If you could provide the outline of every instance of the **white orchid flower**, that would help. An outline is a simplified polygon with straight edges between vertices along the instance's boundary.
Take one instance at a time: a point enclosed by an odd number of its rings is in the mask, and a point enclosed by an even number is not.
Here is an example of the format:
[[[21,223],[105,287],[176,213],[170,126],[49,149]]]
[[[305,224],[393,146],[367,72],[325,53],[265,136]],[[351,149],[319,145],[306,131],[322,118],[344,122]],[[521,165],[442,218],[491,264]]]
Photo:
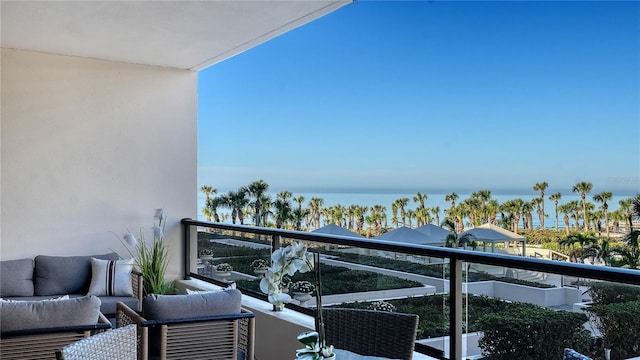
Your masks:
[[[322,349],[322,353],[323,357],[327,358],[332,356],[333,354],[333,352],[334,346],[332,345],[329,346]]]
[[[127,244],[133,247],[137,246],[137,242],[138,244],[136,237],[131,233],[127,233],[123,235],[123,238]]]
[[[284,303],[288,303],[292,301],[292,299],[290,295],[284,293],[278,292],[279,293],[274,293],[269,295],[269,302],[273,304]]]

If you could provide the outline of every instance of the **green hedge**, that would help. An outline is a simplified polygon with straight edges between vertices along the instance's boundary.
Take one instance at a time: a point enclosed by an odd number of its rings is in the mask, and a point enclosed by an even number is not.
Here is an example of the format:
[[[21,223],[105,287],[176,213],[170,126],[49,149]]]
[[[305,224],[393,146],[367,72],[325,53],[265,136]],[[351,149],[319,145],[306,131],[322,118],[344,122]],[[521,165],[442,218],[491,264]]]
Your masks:
[[[612,360],[640,356],[640,301],[630,301],[620,303],[613,303],[602,305],[596,305],[586,308],[585,311],[595,316],[595,322],[602,335],[603,343],[604,347],[612,349]]]
[[[640,300],[640,286],[635,286],[622,284],[603,282],[592,282],[589,292],[592,298],[592,303],[596,305],[605,305],[609,304]]]
[[[491,359],[509,359],[528,360],[551,359],[562,359],[563,349],[569,347],[581,352],[587,352],[592,342],[591,334],[582,326],[587,320],[586,314],[561,311],[556,311],[539,308],[521,308],[499,313],[491,313],[483,315],[478,321],[478,325],[484,332],[484,336],[478,341],[484,355]]]

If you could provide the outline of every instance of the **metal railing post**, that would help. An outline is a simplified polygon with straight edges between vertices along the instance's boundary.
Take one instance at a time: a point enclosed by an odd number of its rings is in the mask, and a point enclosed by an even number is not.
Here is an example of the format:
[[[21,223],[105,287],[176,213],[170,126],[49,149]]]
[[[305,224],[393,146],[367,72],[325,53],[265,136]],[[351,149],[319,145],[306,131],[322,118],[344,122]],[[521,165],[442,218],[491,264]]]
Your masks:
[[[462,360],[462,316],[463,312],[462,301],[462,261],[456,258],[451,258],[450,261],[449,308],[450,334],[450,339],[449,359]]]
[[[190,252],[191,225],[190,225],[183,222],[184,244],[184,280],[188,280],[192,278],[188,275],[191,273],[190,263],[191,259]],[[191,220],[190,218],[185,220]]]

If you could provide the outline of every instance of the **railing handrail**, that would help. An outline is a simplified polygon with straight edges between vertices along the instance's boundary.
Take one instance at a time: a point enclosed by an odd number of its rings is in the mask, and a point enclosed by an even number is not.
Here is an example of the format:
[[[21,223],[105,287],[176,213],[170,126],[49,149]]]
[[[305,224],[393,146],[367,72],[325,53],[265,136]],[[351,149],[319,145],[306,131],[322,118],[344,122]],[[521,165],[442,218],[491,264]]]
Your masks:
[[[508,267],[536,271],[546,272],[569,276],[578,277],[636,285],[640,285],[640,271],[631,269],[592,265],[510,255],[480,252],[475,251],[395,242],[384,240],[300,231],[278,229],[245,225],[240,225],[201,221],[186,218],[182,220],[182,224],[243,232],[249,232],[264,235],[277,236],[327,244],[351,246],[363,248],[387,251],[440,258],[444,258],[488,265]]]

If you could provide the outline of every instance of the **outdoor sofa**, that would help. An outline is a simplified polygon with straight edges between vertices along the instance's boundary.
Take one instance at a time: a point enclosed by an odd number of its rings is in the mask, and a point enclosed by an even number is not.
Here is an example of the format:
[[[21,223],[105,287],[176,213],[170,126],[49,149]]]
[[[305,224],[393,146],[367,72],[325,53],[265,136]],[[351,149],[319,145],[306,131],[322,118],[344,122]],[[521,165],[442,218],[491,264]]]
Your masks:
[[[100,300],[95,296],[83,296],[70,299],[54,300],[19,301],[0,301],[0,359],[6,360],[37,359],[56,359],[55,353],[63,347],[82,339],[98,333],[111,330],[112,326],[108,319],[100,312]]]
[[[28,258],[0,261],[0,298],[7,300],[30,301],[49,299],[67,295],[72,298],[94,295],[100,299],[100,312],[110,317],[116,313],[116,302],[122,302],[135,309],[140,309],[142,298],[142,275],[136,271],[132,271],[133,264],[131,260],[119,260],[119,256],[115,253],[90,256],[54,256],[38,255],[34,259]]]

